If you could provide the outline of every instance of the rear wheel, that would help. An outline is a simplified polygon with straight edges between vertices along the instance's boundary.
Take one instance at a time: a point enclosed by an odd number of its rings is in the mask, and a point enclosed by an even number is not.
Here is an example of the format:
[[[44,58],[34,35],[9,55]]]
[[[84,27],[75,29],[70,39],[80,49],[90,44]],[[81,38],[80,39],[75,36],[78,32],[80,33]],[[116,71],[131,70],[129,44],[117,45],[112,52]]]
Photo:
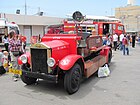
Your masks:
[[[70,70],[66,72],[64,80],[64,87],[69,94],[72,94],[76,92],[76,90],[77,92],[80,86],[81,79],[82,75],[81,68],[79,64],[75,64]]]
[[[110,65],[112,57],[112,51],[109,51],[108,58],[108,65]]]

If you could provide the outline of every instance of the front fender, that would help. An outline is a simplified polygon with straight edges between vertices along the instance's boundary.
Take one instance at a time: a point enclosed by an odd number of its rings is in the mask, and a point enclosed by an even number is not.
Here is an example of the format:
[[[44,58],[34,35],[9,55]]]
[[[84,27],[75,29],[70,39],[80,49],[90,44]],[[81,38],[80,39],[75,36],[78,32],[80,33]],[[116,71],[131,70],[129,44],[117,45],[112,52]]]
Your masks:
[[[59,63],[59,67],[63,70],[69,70],[75,63],[78,59],[83,58],[83,57],[79,55],[78,55],[73,54],[69,55],[63,58]]]
[[[18,64],[21,65],[23,64],[21,60],[21,57],[24,55],[26,55],[28,60],[28,63],[31,64],[30,55],[30,53],[28,52],[26,53],[21,55],[18,59]]]
[[[107,47],[104,48],[100,53],[100,55],[104,55],[106,58],[106,63],[108,63],[108,59],[109,53],[111,50],[111,48],[107,46]],[[111,54],[111,56],[112,56],[112,55]]]

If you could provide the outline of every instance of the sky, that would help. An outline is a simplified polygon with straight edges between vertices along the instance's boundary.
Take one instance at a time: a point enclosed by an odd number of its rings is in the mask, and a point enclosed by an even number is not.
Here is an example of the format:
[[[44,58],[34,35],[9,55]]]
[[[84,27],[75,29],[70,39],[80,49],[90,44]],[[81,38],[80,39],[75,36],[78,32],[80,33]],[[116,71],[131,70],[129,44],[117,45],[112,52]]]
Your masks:
[[[107,16],[114,15],[115,9],[115,8],[119,7],[123,7],[127,5],[127,0],[0,0],[0,13],[2,13],[15,14],[17,9],[20,9],[20,13],[23,14],[25,14],[25,3],[26,1],[27,9],[27,15],[35,15],[39,10],[45,13],[43,14],[46,16],[62,17],[63,18],[67,17],[67,14],[71,14],[76,11],[80,11],[83,15],[90,15],[103,16]],[[140,0],[136,0],[135,3],[135,5],[139,5],[140,7]]]

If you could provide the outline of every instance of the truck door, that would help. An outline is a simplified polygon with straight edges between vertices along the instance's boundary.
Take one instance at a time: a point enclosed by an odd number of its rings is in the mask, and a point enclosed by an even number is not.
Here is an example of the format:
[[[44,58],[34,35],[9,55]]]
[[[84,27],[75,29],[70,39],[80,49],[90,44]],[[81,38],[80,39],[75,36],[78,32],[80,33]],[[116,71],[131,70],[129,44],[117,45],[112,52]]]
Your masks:
[[[106,33],[109,33],[109,24],[108,23],[104,23],[103,26],[103,34],[106,35]]]

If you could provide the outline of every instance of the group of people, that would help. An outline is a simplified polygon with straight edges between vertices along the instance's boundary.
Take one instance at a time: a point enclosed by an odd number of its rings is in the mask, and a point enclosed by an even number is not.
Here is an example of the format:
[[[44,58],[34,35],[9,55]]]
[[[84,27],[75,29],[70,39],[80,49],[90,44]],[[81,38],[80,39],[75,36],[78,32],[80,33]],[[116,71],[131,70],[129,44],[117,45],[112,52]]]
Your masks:
[[[123,55],[125,55],[125,52],[128,56],[129,54],[129,46],[128,48],[129,44],[132,44],[133,49],[135,46],[136,35],[134,33],[133,35],[127,34],[122,33],[121,35],[117,35],[117,33],[116,33],[112,35],[111,36],[108,32],[105,37],[103,39],[103,45],[107,45],[111,47],[112,49],[113,47],[115,52],[117,49],[118,49],[122,51],[123,51]]]
[[[5,51],[2,52],[1,48],[0,51],[0,61],[1,59],[0,63],[1,61],[0,65],[1,63],[0,67],[1,65],[0,71],[4,71],[5,68],[5,70],[7,69],[2,66],[5,66],[3,65],[7,63],[8,66],[10,62],[11,63],[13,68],[18,69],[19,69],[19,67],[17,61],[18,56],[19,56],[24,53],[25,53],[26,41],[26,37],[24,36],[18,35],[14,32],[12,32],[7,36],[5,35],[3,39],[3,42],[5,47]],[[14,75],[14,81],[18,81],[17,80],[19,76],[15,74]],[[4,60],[6,61],[7,59],[7,62],[4,62]],[[6,73],[4,72],[3,72],[1,73]]]

